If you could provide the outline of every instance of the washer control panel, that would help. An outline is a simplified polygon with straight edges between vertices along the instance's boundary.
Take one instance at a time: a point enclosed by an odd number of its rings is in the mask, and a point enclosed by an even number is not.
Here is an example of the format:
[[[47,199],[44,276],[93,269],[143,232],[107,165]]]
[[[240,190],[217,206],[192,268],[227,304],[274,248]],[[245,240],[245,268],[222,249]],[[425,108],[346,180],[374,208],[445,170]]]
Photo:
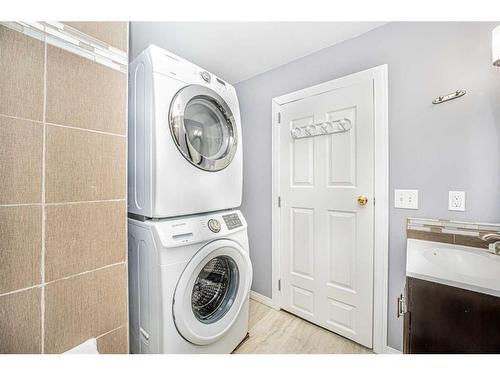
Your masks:
[[[242,226],[242,223],[237,213],[233,213],[226,215],[222,215],[222,217],[228,229],[231,230],[238,227]]]
[[[209,213],[198,215],[187,216],[179,218],[172,218],[156,220],[147,220],[144,222],[138,222],[138,225],[148,227],[154,228],[161,242],[164,247],[174,247],[203,242],[225,237],[227,235],[245,230],[247,224],[243,215],[240,211],[234,210],[232,211],[226,211],[219,213]]]
[[[220,222],[216,219],[210,219],[208,222],[208,227],[212,232],[217,233],[221,230],[221,226]]]

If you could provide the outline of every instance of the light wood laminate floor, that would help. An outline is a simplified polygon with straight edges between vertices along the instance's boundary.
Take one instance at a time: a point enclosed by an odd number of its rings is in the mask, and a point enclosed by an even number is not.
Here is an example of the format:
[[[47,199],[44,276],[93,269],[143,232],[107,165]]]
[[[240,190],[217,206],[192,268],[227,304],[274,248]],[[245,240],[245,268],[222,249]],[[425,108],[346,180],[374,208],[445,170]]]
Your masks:
[[[365,354],[372,353],[372,351],[352,341],[306,321],[282,310],[277,311],[263,304],[251,299],[250,304],[249,332],[250,336],[234,353],[239,354]]]

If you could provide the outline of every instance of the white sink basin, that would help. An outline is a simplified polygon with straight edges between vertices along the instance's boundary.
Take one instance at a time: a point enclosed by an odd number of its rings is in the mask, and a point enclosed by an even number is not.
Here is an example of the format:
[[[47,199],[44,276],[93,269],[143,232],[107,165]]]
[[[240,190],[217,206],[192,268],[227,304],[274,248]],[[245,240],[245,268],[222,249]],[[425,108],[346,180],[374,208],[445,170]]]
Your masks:
[[[500,296],[500,257],[478,248],[411,239],[407,240],[407,276],[413,277],[448,285],[492,295]]]

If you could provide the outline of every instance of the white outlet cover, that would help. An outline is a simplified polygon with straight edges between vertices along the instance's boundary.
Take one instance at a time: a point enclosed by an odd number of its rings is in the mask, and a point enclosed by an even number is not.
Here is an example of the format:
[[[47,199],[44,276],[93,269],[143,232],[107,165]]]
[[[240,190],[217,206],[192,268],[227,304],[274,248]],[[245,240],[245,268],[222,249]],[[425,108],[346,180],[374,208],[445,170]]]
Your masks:
[[[449,193],[448,210],[453,211],[465,211],[465,192],[463,191],[449,191]]]
[[[413,209],[418,209],[418,190],[414,189],[394,189],[394,208]]]

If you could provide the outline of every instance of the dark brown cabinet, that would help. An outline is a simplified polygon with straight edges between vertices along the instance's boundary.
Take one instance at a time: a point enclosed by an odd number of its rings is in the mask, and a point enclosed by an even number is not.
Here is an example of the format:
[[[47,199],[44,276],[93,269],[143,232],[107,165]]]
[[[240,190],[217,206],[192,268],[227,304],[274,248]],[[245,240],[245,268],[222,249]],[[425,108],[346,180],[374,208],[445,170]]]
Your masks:
[[[408,277],[406,287],[407,312],[404,316],[404,353],[419,353],[500,353],[500,298],[493,296],[422,280]]]

